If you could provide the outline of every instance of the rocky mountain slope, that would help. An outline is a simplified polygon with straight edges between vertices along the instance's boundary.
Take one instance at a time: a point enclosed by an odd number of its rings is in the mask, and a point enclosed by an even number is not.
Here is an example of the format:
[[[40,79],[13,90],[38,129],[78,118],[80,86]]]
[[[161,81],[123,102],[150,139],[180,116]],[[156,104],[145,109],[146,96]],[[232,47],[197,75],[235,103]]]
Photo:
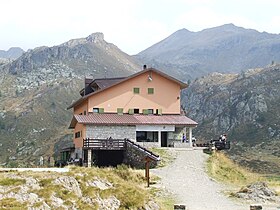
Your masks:
[[[4,50],[0,50],[0,58],[11,59],[16,59],[21,56],[24,52],[24,50],[18,47],[14,47],[10,48],[10,49],[6,51]]]
[[[1,172],[0,179],[0,209],[39,209],[43,210],[58,209],[92,209],[101,210],[124,209],[141,209],[145,210],[154,209],[152,210],[166,209],[163,202],[164,197],[157,193],[158,189],[151,190],[145,187],[145,178],[143,173],[126,168],[84,168],[79,167],[75,168],[70,168],[69,172],[55,172],[47,171],[37,172],[29,171],[20,172],[16,171],[12,172]]]
[[[175,76],[185,77],[185,81],[194,79],[212,72],[238,73],[242,70],[259,67],[263,67],[274,62],[280,62],[280,35],[274,34],[270,34],[265,32],[261,33],[255,30],[238,27],[232,24],[227,24],[221,26],[207,29],[197,32],[193,32],[183,29],[177,31],[168,37],[136,55],[142,62],[151,65],[160,69],[164,69]]]
[[[253,69],[241,72],[240,74],[229,74],[213,73],[196,80],[189,87],[183,94],[183,102],[189,116],[197,121],[200,125],[194,130],[199,140],[209,140],[214,138],[218,138],[220,134],[227,133],[233,144],[229,154],[240,163],[246,166],[250,166],[259,172],[280,173],[280,165],[279,161],[280,153],[280,126],[279,122],[280,112],[279,106],[280,102],[280,65],[272,65],[265,68]]]
[[[80,97],[79,90],[83,88],[84,77],[100,78],[101,77],[123,76],[131,74],[142,69],[135,60],[120,50],[114,45],[106,42],[102,33],[96,33],[84,38],[71,40],[58,46],[50,47],[40,47],[33,50],[30,50],[14,61],[5,62],[0,65],[0,141],[1,145],[0,150],[0,162],[5,165],[16,166],[37,165],[39,155],[48,156],[53,154],[54,146],[56,144],[63,146],[64,142],[72,138],[72,132],[67,129],[73,112],[65,110],[73,101]]]

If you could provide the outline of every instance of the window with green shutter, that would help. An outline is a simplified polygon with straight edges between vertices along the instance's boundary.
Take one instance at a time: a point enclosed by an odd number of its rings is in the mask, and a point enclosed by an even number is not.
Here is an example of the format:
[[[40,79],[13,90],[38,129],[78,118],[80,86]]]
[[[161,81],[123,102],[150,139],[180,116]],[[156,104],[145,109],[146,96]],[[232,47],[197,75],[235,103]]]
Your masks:
[[[134,109],[129,109],[128,113],[130,114],[134,114]]]
[[[123,115],[123,108],[117,108],[117,113],[121,115],[122,113]]]
[[[142,112],[145,116],[146,115],[148,114],[148,109],[143,109]]]
[[[93,108],[93,113],[104,113],[104,108]]]
[[[148,94],[154,94],[154,88],[148,88]]]
[[[133,88],[133,93],[135,94],[139,94],[140,92],[140,88],[136,87]]]

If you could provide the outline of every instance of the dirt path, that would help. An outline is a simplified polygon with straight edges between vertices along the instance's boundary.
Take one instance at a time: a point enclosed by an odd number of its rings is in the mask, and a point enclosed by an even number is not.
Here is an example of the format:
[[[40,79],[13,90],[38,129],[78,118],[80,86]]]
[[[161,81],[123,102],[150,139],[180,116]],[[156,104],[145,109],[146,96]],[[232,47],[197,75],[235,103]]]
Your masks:
[[[207,157],[208,156],[201,151],[203,150],[170,150],[177,157],[172,164],[166,167],[158,169],[152,169],[151,172],[161,177],[161,184],[169,191],[174,193],[180,204],[185,204],[188,210],[202,210],[206,209],[211,210],[249,210],[249,204],[241,204],[237,203],[224,195],[221,191],[225,190],[222,186],[208,177],[204,170]]]

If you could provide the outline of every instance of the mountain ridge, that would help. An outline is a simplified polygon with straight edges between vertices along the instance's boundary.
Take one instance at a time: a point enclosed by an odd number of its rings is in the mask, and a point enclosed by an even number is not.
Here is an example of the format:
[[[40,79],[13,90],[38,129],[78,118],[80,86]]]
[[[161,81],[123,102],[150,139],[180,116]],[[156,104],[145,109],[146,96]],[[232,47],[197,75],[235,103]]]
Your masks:
[[[24,50],[18,47],[13,47],[9,48],[6,52],[5,50],[0,50],[0,58],[11,59],[16,59],[21,56],[24,52]]]
[[[273,62],[280,62],[280,34],[270,34],[265,32],[261,33],[253,29],[247,29],[230,24],[220,26],[207,29],[197,32],[192,32],[182,29],[173,33],[170,36],[135,55],[135,57],[144,63],[151,64],[155,64],[157,68],[162,69],[170,68],[170,72],[179,71],[180,75],[192,80],[196,78],[216,71],[226,73],[238,73],[245,69],[263,67]]]

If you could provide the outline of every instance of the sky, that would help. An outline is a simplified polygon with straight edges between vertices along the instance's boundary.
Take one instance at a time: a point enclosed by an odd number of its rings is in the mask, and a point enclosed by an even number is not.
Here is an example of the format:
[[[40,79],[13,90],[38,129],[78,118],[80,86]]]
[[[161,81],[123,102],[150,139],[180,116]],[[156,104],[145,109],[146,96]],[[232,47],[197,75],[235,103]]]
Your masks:
[[[167,37],[176,31],[183,28],[196,32],[204,29],[231,23],[241,27],[255,29],[261,32],[265,31],[269,33],[280,34],[280,0],[75,0],[0,0],[0,50],[7,50],[11,47],[20,47],[25,50],[31,49],[41,46],[52,46],[61,44],[71,39],[86,37],[91,34],[96,32],[100,32],[104,33],[105,40],[116,45],[123,51],[131,55],[136,54]]]

